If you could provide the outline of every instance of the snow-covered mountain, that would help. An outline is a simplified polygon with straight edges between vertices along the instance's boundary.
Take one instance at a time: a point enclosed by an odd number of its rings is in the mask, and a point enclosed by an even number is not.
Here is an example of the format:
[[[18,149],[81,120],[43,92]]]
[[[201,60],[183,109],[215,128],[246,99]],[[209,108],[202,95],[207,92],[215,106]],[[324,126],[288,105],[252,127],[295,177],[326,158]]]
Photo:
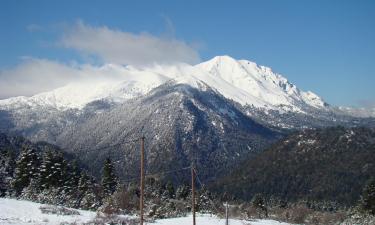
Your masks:
[[[165,65],[156,65],[145,67],[106,65],[99,68],[94,78],[72,83],[54,90],[29,97],[16,97],[0,101],[0,132],[22,135],[34,141],[46,141],[59,146],[68,151],[76,153],[83,160],[90,163],[91,169],[99,174],[102,162],[109,154],[118,158],[121,177],[129,177],[137,174],[138,150],[137,145],[121,144],[138,137],[145,135],[148,152],[148,168],[150,172],[187,167],[193,159],[204,172],[203,179],[215,178],[221,173],[232,169],[244,158],[264,149],[292,129],[298,129],[339,125],[350,126],[375,126],[375,119],[368,119],[352,117],[343,110],[332,107],[315,94],[302,91],[281,76],[270,69],[245,60],[235,60],[227,56],[218,56],[209,61],[193,66],[185,64]],[[113,145],[117,146],[102,150]]]
[[[201,82],[217,91],[225,97],[243,105],[250,105],[260,109],[300,112],[305,112],[304,108],[309,107],[324,109],[327,105],[320,97],[310,91],[306,92],[302,91],[292,84],[285,78],[268,68],[246,60],[236,60],[228,56],[218,56],[208,61],[194,66],[186,64],[166,65],[156,65],[148,67],[138,68],[130,66],[122,66],[110,64],[102,66],[99,70],[105,74],[111,75],[116,74],[116,79],[112,79],[108,78],[88,80],[72,83],[54,90],[36,95],[31,97],[17,97],[4,100],[0,100],[0,108],[7,109],[26,105],[30,107],[49,106],[60,110],[64,110],[74,108],[82,108],[87,104],[93,101],[102,99],[117,103],[121,103],[127,100],[144,95],[154,88],[171,80],[197,88],[202,88]]]

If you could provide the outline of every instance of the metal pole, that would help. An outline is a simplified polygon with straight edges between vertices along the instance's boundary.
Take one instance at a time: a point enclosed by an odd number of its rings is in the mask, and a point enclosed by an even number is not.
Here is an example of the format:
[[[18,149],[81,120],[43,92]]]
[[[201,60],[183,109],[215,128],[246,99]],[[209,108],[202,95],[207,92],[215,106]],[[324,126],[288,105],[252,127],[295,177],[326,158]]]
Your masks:
[[[140,225],[143,225],[144,218],[143,218],[144,196],[144,177],[145,179],[144,170],[144,141],[145,137],[141,137],[141,170],[140,187]]]
[[[196,225],[195,208],[195,175],[194,166],[192,166],[191,169],[191,177],[192,193],[192,207],[193,221],[193,225]]]

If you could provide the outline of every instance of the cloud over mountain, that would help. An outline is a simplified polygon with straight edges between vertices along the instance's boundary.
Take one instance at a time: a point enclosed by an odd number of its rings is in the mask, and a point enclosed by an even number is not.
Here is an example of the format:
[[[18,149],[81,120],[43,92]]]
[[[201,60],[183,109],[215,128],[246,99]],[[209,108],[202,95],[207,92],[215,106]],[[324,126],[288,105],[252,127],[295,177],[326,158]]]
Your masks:
[[[132,65],[141,65],[157,63],[168,63],[183,62],[193,64],[198,63],[200,59],[198,52],[190,45],[182,40],[178,40],[172,37],[160,37],[147,33],[142,33],[136,34],[106,27],[107,26],[98,27],[90,26],[80,21],[68,29],[61,39],[61,45],[65,47],[74,49],[85,55],[95,56],[105,62]]]
[[[118,72],[118,70],[114,71],[111,67],[102,67],[85,64],[77,65],[79,64],[67,64],[55,61],[44,59],[30,58],[24,58],[24,60],[19,65],[13,68],[5,70],[0,70],[0,99],[3,99],[15,96],[30,96],[39,93],[52,90],[70,83],[77,82],[83,83],[99,81],[119,80],[124,74]]]

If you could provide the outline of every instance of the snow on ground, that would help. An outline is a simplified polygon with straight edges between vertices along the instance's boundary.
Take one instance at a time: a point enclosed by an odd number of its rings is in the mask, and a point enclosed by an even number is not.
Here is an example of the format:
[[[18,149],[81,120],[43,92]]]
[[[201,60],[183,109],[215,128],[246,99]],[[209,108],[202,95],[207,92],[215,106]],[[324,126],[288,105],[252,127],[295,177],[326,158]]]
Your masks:
[[[291,224],[280,222],[273,220],[255,220],[251,221],[241,220],[230,219],[229,221],[229,225],[291,225]],[[192,223],[192,216],[187,217],[175,218],[158,220],[157,219],[155,223],[151,223],[148,225],[191,225]],[[215,216],[205,215],[198,215],[196,218],[196,224],[199,225],[225,225],[225,219],[221,219]]]
[[[48,225],[59,225],[65,223],[74,223],[78,224],[87,222],[95,218],[96,214],[95,212],[80,210],[73,210],[79,213],[81,215],[65,215],[47,214],[43,214],[39,207],[48,206],[48,205],[30,202],[30,201],[17,200],[13,199],[0,198],[0,225]]]
[[[67,215],[45,214],[39,209],[42,207],[55,207],[50,205],[35,203],[28,201],[3,198],[0,198],[0,225],[44,225],[79,224],[87,223],[95,219],[96,215],[96,212],[72,209],[71,210],[80,214],[78,215]],[[156,220],[154,223],[146,223],[149,225],[192,225],[192,216],[176,218]],[[229,225],[291,225],[291,224],[279,222],[274,220],[258,220],[250,221],[230,219]],[[225,225],[225,220],[212,215],[197,215],[196,220],[196,225]]]

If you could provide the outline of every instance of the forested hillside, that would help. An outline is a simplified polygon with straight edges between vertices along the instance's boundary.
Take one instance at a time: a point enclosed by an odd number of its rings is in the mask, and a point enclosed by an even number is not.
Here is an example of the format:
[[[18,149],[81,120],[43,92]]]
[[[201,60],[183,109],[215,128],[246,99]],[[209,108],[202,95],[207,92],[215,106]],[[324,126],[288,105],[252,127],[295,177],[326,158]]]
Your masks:
[[[334,127],[323,129],[310,129],[295,133],[278,142],[265,151],[241,164],[234,172],[217,182],[214,186],[217,191],[230,193],[239,198],[249,200],[258,192],[269,198],[273,197],[287,201],[328,202],[346,206],[355,205],[359,198],[365,184],[375,173],[375,130],[368,128],[352,128]]]

